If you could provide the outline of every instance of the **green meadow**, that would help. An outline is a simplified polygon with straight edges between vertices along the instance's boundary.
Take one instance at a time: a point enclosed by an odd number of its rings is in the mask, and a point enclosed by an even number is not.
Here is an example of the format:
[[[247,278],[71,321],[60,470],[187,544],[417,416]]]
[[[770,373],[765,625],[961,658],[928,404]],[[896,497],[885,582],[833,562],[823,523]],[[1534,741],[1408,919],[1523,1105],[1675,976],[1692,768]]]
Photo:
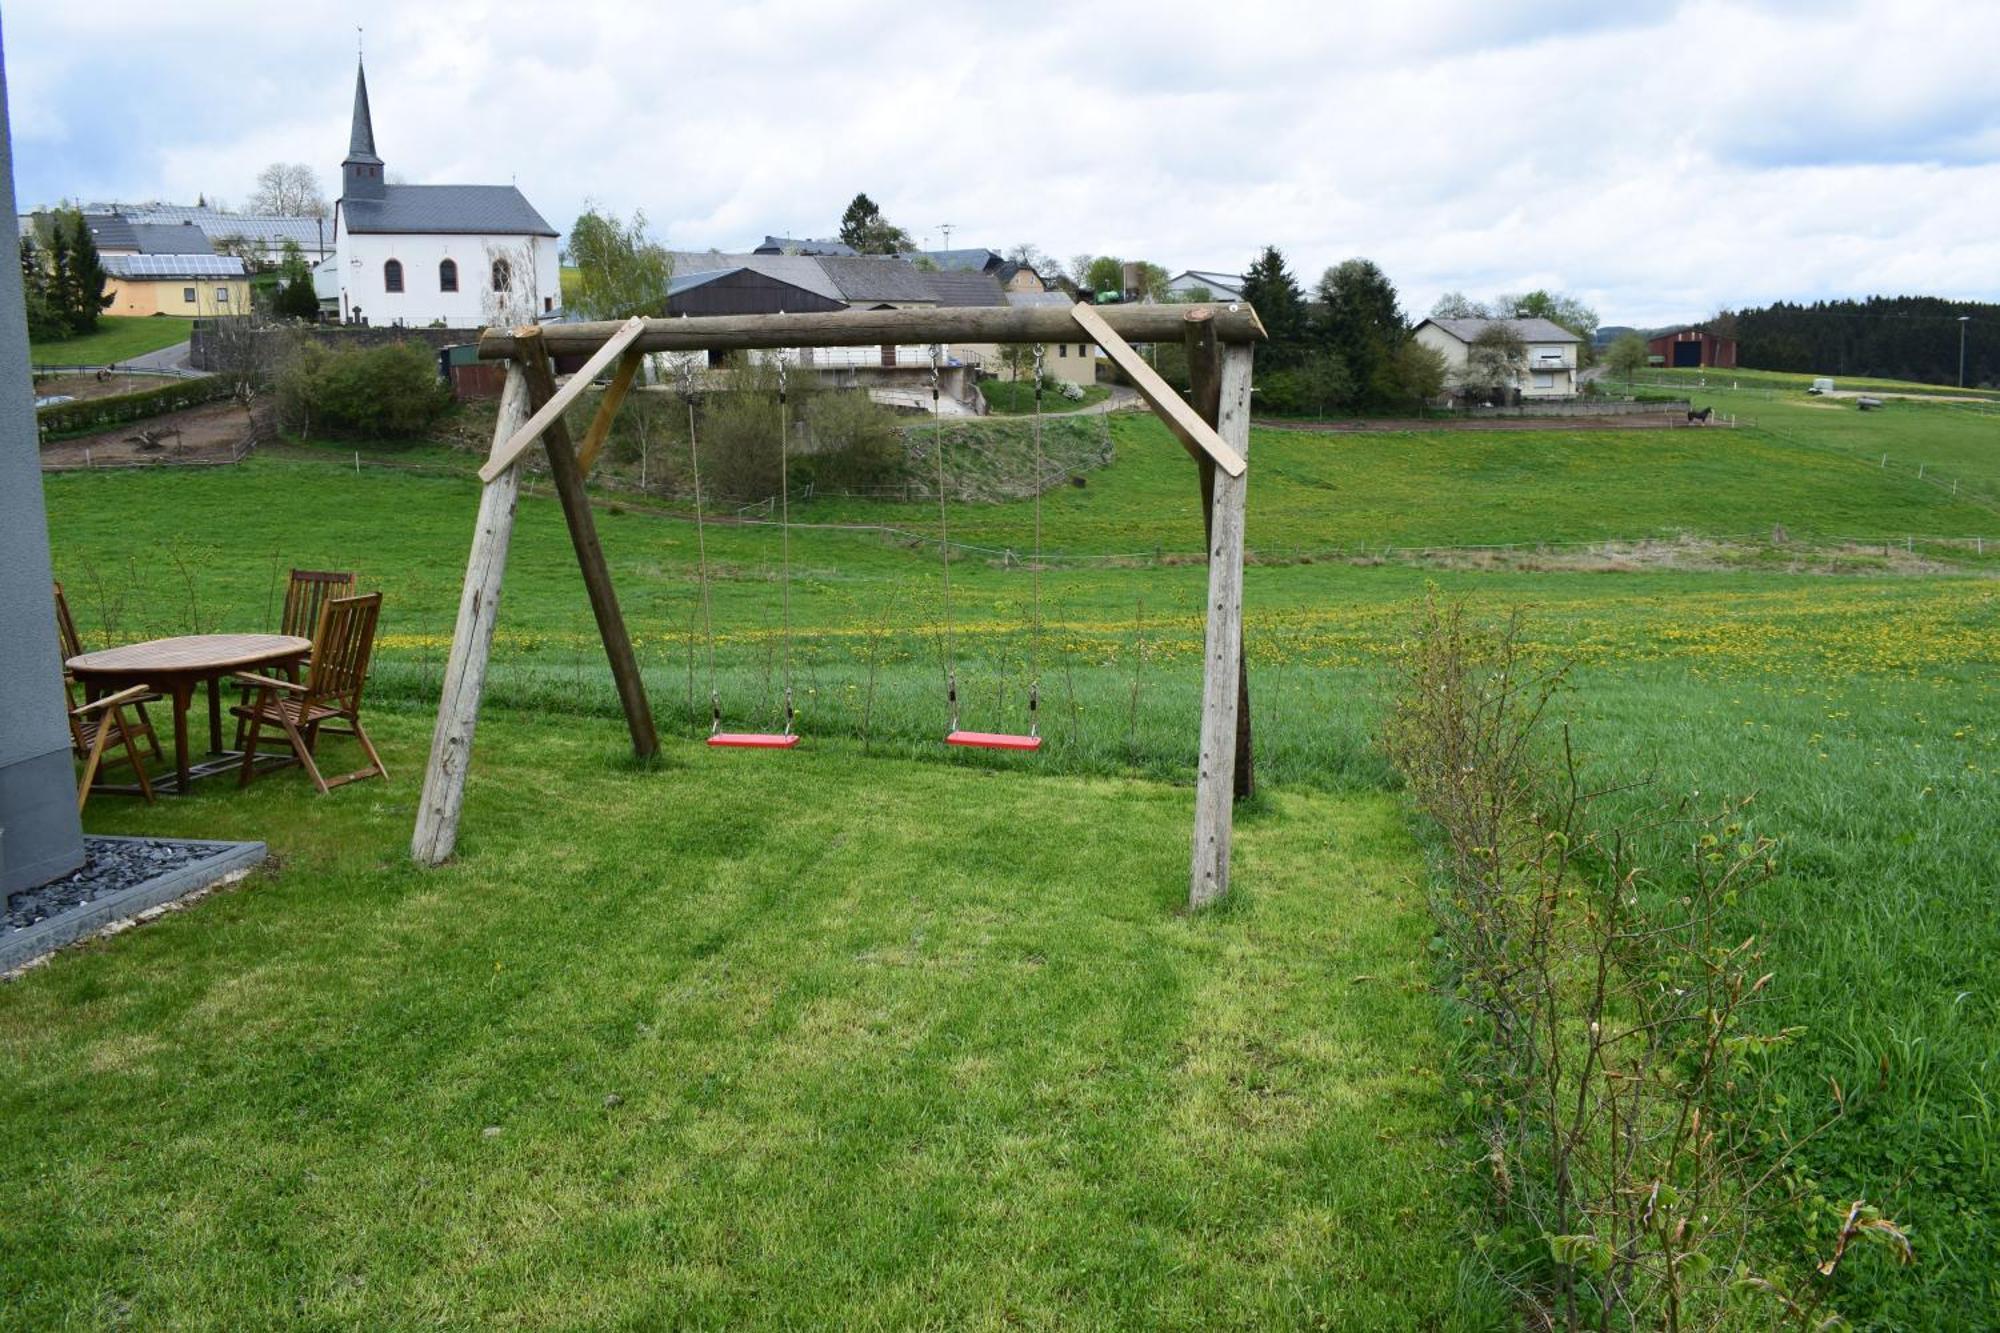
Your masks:
[[[1471,1256],[1484,1222],[1477,1149],[1453,1114],[1419,835],[1372,740],[1390,660],[1431,588],[1495,617],[1525,606],[1533,652],[1576,664],[1560,705],[1588,773],[1661,791],[1754,794],[1754,831],[1780,838],[1780,875],[1733,908],[1776,974],[1758,1024],[1805,1031],[1772,1059],[1795,1134],[1846,1110],[1800,1154],[1812,1185],[1796,1231],[1766,1241],[1817,1254],[1816,1219],[1863,1195],[1911,1228],[1916,1267],[1844,1266],[1834,1303],[1862,1328],[1979,1326],[2000,1321],[1997,1139],[2000,1003],[1991,902],[2000,882],[2000,591],[1983,544],[2000,536],[1990,421],[1942,403],[1840,411],[1745,389],[1716,402],[1746,425],[1670,432],[1253,433],[1246,636],[1261,795],[1240,813],[1235,892],[1221,911],[1185,916],[1204,574],[1192,468],[1148,418],[1113,418],[1114,461],[1043,498],[1043,567],[1033,570],[1033,504],[955,505],[948,617],[932,504],[828,498],[794,506],[789,584],[775,526],[709,515],[710,663],[692,514],[661,499],[606,489],[597,516],[669,751],[654,768],[632,765],[559,514],[541,482],[521,502],[459,859],[434,873],[407,864],[409,827],[477,496],[468,454],[298,444],[228,469],[49,475],[55,562],[88,638],[269,625],[287,567],[353,568],[388,596],[372,699],[393,778],[312,799],[295,773],[151,807],[94,799],[94,829],[266,838],[272,866],[181,914],[66,954],[1,988],[0,1311],[18,1324],[697,1326],[1510,1327],[1514,1312]],[[946,752],[943,679],[957,670],[968,727],[1018,728],[1035,687],[1046,750],[1031,758]],[[788,755],[718,754],[701,745],[713,689],[731,726],[770,726],[789,682],[806,743]],[[1664,557],[1535,562],[1535,547],[1645,541]],[[1972,539],[1923,563],[1854,546],[1891,537]],[[1441,549],[1505,545],[1525,558],[1479,567]]]

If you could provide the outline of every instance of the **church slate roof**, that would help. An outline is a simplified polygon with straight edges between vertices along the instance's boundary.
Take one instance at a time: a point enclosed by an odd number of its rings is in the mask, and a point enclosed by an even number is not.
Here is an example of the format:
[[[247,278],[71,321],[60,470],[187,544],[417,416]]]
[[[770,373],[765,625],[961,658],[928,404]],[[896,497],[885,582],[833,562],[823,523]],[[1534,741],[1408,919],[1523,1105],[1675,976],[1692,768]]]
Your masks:
[[[389,185],[380,200],[344,199],[340,206],[346,230],[353,234],[396,233],[558,235],[514,185]]]

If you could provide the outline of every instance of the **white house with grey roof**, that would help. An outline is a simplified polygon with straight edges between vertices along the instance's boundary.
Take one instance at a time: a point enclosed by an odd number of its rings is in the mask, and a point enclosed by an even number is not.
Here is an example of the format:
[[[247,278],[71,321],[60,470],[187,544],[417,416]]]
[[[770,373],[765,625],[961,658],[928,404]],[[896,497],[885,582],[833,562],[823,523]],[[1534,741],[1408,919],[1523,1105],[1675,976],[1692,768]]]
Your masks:
[[[361,320],[373,325],[441,326],[460,328],[529,323],[554,314],[561,300],[557,233],[513,185],[414,185],[389,183],[376,149],[364,72],[358,65],[349,151],[342,165],[342,195],[335,208],[332,258],[315,271],[316,290],[342,321]]]
[[[1448,382],[1457,388],[1500,388],[1517,391],[1523,399],[1568,398],[1578,394],[1578,357],[1582,339],[1544,317],[1500,321],[1471,318],[1426,318],[1411,332],[1415,341],[1440,353],[1445,359]],[[1526,349],[1525,361],[1509,383],[1498,385],[1467,385],[1466,378],[1471,347],[1486,330],[1496,323],[1509,324]]]

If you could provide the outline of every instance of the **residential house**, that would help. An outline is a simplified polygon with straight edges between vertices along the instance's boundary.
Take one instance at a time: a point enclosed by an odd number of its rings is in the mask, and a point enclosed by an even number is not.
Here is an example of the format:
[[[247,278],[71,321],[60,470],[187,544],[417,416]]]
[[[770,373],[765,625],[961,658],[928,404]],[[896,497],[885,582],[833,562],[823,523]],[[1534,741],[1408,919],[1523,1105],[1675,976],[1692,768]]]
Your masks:
[[[252,263],[273,266],[282,258],[286,242],[294,243],[309,260],[330,255],[333,235],[331,219],[300,216],[261,216],[223,212],[202,204],[194,206],[174,205],[156,202],[122,203],[88,203],[82,210],[95,231],[102,219],[116,219],[133,226],[191,227],[202,234],[208,245],[201,253],[237,253]],[[98,240],[100,252],[104,250],[103,239]]]
[[[1573,398],[1578,392],[1577,370],[1581,338],[1547,319],[1535,318],[1500,321],[1477,319],[1427,318],[1411,334],[1416,341],[1440,353],[1445,359],[1448,382],[1462,389],[1502,389],[1525,399]],[[1508,323],[1526,347],[1525,364],[1504,383],[1496,385],[1469,385],[1466,379],[1470,351],[1474,342],[1494,323]]]
[[[823,239],[767,236],[752,253],[764,255],[845,256],[854,256],[860,252],[838,239]]]
[[[105,292],[111,299],[104,313],[119,316],[181,315],[190,316],[214,316],[250,313],[249,279],[243,261],[234,255],[112,253],[99,257],[107,277]]]
[[[561,296],[557,234],[514,185],[412,185],[388,183],[383,159],[377,155],[364,71],[358,65],[348,154],[342,164],[342,193],[334,211],[332,262],[317,266],[314,279],[324,307],[331,307],[343,321],[462,328],[528,323],[555,314]]]
[[[1202,299],[1225,302],[1242,300],[1243,275],[1210,271],[1188,270],[1174,275],[1167,280],[1166,289],[1170,300]]]
[[[950,249],[906,252],[902,257],[921,267],[946,272],[978,272],[993,274],[1005,291],[1035,293],[1046,291],[1046,285],[1038,272],[1030,266],[1009,260],[999,253],[987,248]]]
[[[1096,345],[1087,340],[1046,345],[1042,347],[1044,380],[1055,379],[1086,386],[1096,383]],[[1075,304],[1072,298],[1061,292],[1010,292],[1006,293],[1008,304],[1014,307],[1051,306],[1069,309]]]

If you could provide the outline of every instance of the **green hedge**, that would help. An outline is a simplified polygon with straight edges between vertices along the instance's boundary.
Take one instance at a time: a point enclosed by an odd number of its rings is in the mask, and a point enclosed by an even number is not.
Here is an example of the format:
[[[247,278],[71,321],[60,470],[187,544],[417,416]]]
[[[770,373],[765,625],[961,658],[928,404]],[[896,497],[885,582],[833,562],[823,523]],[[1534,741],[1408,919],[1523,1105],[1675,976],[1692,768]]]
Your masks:
[[[194,379],[177,379],[134,393],[55,404],[37,409],[37,417],[43,439],[57,439],[98,432],[128,423],[226,399],[233,395],[236,383],[232,377],[217,376]]]

